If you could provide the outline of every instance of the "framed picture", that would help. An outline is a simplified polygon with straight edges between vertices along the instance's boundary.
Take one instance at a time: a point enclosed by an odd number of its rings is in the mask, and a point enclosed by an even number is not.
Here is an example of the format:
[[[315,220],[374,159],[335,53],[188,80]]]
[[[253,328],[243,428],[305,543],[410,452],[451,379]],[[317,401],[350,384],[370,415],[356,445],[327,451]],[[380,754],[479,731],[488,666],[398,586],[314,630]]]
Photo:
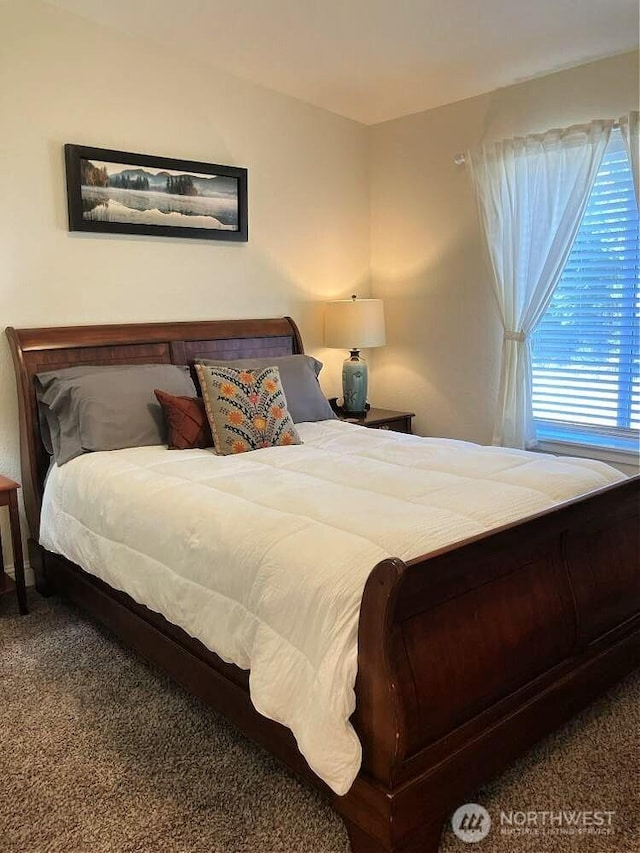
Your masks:
[[[247,170],[239,167],[225,166],[67,144],[65,150],[69,230],[105,233],[136,234],[232,241],[248,241],[247,205]]]

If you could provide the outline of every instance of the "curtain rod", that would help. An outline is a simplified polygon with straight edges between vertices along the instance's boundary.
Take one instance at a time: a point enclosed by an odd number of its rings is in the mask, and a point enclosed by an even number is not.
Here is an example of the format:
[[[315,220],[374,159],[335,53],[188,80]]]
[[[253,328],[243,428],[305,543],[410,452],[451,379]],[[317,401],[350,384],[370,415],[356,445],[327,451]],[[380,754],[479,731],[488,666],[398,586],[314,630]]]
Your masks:
[[[455,165],[462,165],[466,163],[466,154],[463,152],[455,154],[453,161]],[[613,121],[612,128],[619,128],[621,125],[621,121],[618,119]]]

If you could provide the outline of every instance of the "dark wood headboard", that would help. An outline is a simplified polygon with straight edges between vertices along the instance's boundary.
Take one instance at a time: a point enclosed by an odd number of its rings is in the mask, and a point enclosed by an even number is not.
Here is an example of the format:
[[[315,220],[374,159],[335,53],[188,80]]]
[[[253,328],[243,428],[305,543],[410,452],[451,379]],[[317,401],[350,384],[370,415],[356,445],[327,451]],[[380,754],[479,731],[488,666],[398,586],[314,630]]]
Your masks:
[[[27,518],[32,538],[37,540],[44,479],[51,460],[41,441],[35,393],[34,377],[37,373],[83,364],[92,365],[160,363],[191,364],[198,357],[224,359],[285,355],[303,353],[303,345],[298,329],[290,317],[271,319],[250,319],[213,321],[39,328],[35,329],[6,328],[14,364],[18,391],[22,482]]]

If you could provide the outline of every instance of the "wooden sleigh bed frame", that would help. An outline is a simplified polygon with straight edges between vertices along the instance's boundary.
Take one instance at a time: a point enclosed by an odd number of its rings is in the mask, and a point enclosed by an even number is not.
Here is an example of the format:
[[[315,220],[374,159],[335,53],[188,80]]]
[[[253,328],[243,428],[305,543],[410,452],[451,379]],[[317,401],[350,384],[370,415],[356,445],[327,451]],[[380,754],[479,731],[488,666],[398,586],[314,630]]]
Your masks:
[[[363,747],[363,764],[348,794],[338,797],[308,768],[289,730],[259,715],[249,701],[247,673],[223,661],[186,633],[63,558],[43,550],[36,542],[44,479],[49,461],[40,439],[33,378],[37,372],[80,364],[189,363],[196,357],[234,358],[302,353],[302,343],[295,324],[288,318],[275,319],[7,330],[18,386],[23,491],[31,537],[30,554],[39,592],[59,591],[81,605],[124,641],[226,717],[300,775],[324,791],[345,821],[354,852],[435,853],[446,818],[480,785],[636,666],[640,646],[639,477],[592,493],[551,510],[406,563],[390,558],[373,568],[365,588],[360,617],[355,726]]]

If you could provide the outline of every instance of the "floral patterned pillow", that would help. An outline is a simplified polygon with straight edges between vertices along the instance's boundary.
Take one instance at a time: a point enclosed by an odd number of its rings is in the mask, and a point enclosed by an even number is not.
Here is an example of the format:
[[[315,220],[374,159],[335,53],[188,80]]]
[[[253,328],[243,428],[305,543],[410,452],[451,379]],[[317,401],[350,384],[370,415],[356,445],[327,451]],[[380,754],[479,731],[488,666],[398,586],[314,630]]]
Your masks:
[[[229,367],[195,364],[208,419],[213,436],[215,451],[218,455],[229,455],[268,447],[298,444],[302,443],[288,410],[278,368],[270,367],[259,370],[242,370]]]

